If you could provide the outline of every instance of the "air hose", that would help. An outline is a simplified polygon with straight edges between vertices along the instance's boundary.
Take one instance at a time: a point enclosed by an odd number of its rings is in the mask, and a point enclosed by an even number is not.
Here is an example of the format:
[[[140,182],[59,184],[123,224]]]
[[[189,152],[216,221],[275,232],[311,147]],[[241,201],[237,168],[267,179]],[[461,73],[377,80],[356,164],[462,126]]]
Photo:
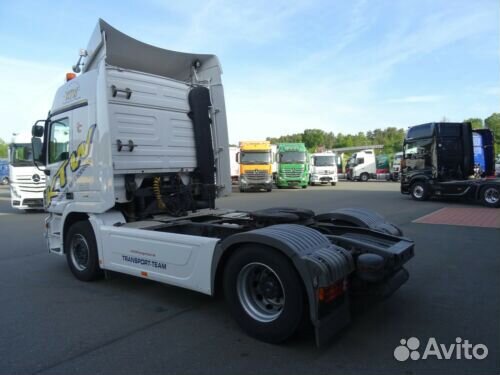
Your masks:
[[[166,209],[166,205],[163,200],[161,194],[161,177],[154,177],[153,180],[152,189],[155,195],[157,202],[158,207],[163,210]]]

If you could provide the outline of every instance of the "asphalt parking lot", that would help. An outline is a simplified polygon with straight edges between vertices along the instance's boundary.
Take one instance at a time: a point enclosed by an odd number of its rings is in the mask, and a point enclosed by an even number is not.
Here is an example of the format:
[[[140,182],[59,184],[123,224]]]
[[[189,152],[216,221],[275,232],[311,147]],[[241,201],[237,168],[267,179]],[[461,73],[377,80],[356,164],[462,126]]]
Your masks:
[[[7,187],[0,187],[0,374],[166,374],[350,374],[354,373],[415,374],[498,374],[500,370],[500,229],[412,223],[415,219],[447,206],[470,207],[463,203],[434,201],[415,202],[399,193],[399,184],[388,182],[340,182],[336,187],[324,186],[293,190],[274,190],[270,193],[236,193],[219,201],[219,207],[251,210],[274,206],[292,206],[310,208],[319,213],[342,207],[364,207],[378,211],[397,224],[416,242],[416,256],[409,264],[410,280],[391,298],[355,316],[352,324],[326,347],[316,348],[312,335],[304,333],[281,346],[268,345],[250,338],[241,332],[226,311],[223,301],[185,290],[127,276],[118,276],[92,283],[80,283],[70,274],[64,258],[47,254],[43,234],[43,213],[24,213],[11,209]],[[396,361],[392,355],[400,340],[416,337],[423,343],[433,336],[439,344],[454,344],[457,337],[488,346],[488,355],[484,360],[439,359]]]

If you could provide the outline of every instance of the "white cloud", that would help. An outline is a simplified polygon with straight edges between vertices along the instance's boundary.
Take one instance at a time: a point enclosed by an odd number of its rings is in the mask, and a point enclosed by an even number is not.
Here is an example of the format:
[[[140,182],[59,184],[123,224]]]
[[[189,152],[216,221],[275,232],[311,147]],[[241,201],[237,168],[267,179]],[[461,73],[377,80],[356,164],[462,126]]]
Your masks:
[[[0,128],[0,137],[5,141],[10,141],[13,132],[25,131],[30,129],[33,124],[36,120],[46,118],[47,114],[50,109],[53,97],[57,88],[64,82],[65,74],[65,70],[61,67],[35,62],[9,58],[0,56],[0,113],[2,120],[2,125]]]

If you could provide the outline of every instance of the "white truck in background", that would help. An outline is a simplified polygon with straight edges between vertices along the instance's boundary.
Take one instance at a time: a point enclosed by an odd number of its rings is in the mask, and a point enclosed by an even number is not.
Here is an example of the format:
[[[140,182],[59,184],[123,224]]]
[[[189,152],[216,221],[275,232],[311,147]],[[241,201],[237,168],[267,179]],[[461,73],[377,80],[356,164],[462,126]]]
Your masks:
[[[9,177],[11,197],[11,205],[13,208],[27,210],[37,210],[44,208],[43,197],[45,186],[45,174],[33,165],[33,156],[30,131],[22,133],[14,133],[9,148]]]
[[[237,156],[239,152],[239,147],[235,146],[229,146],[230,162],[230,171],[232,184],[238,184],[240,175],[240,165],[237,159]]]
[[[276,178],[278,169],[278,164],[276,154],[277,156],[277,150],[278,146],[274,144],[271,144],[272,164],[272,170],[273,182],[276,182]]]
[[[386,155],[376,155],[374,149],[366,149],[368,150],[359,151],[351,155],[346,166],[346,179],[355,181],[357,180],[365,182],[371,179],[384,180],[389,180],[390,178],[388,161]]]
[[[67,76],[68,81],[57,91],[48,118],[37,122],[32,128],[35,161],[48,177],[45,201],[49,215],[44,223],[49,252],[65,256],[73,276],[83,281],[95,280],[108,270],[145,278],[211,295],[223,294],[233,317],[245,332],[263,341],[278,343],[292,336],[305,317],[311,321],[318,345],[323,344],[350,321],[350,306],[358,300],[385,298],[406,282],[409,273],[402,267],[413,255],[414,243],[401,235],[401,230],[377,214],[361,209],[342,209],[319,215],[307,209],[271,208],[249,212],[215,208],[216,198],[230,194],[231,184],[228,137],[220,63],[215,55],[183,53],[158,48],[136,41],[100,20],[73,70],[82,74]]]
[[[403,156],[403,152],[398,152],[394,154],[394,155],[391,168],[391,179],[394,181],[398,181],[400,180],[401,170],[401,163]]]
[[[338,183],[337,162],[337,154],[330,152],[324,152],[322,153],[315,153],[311,155],[310,160],[310,176],[309,181],[310,185],[321,184],[330,184],[334,186]]]

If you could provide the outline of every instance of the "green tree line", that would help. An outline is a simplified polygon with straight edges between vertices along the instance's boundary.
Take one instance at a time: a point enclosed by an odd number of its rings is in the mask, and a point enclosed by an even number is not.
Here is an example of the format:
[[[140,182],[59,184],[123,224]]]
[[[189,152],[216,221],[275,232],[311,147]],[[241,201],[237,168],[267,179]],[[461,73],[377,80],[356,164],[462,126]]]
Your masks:
[[[307,129],[303,132],[277,137],[268,137],[265,139],[274,144],[279,143],[304,143],[310,152],[316,152],[319,148],[330,149],[347,147],[382,144],[384,147],[382,152],[390,155],[402,151],[405,129],[393,127],[388,127],[384,129],[376,129],[372,131],[362,132],[355,134],[348,134],[328,132],[318,129]],[[484,120],[477,118],[471,118],[463,120],[471,123],[474,129],[486,127],[492,130],[495,135],[496,152],[500,154],[500,113],[494,113]]]

